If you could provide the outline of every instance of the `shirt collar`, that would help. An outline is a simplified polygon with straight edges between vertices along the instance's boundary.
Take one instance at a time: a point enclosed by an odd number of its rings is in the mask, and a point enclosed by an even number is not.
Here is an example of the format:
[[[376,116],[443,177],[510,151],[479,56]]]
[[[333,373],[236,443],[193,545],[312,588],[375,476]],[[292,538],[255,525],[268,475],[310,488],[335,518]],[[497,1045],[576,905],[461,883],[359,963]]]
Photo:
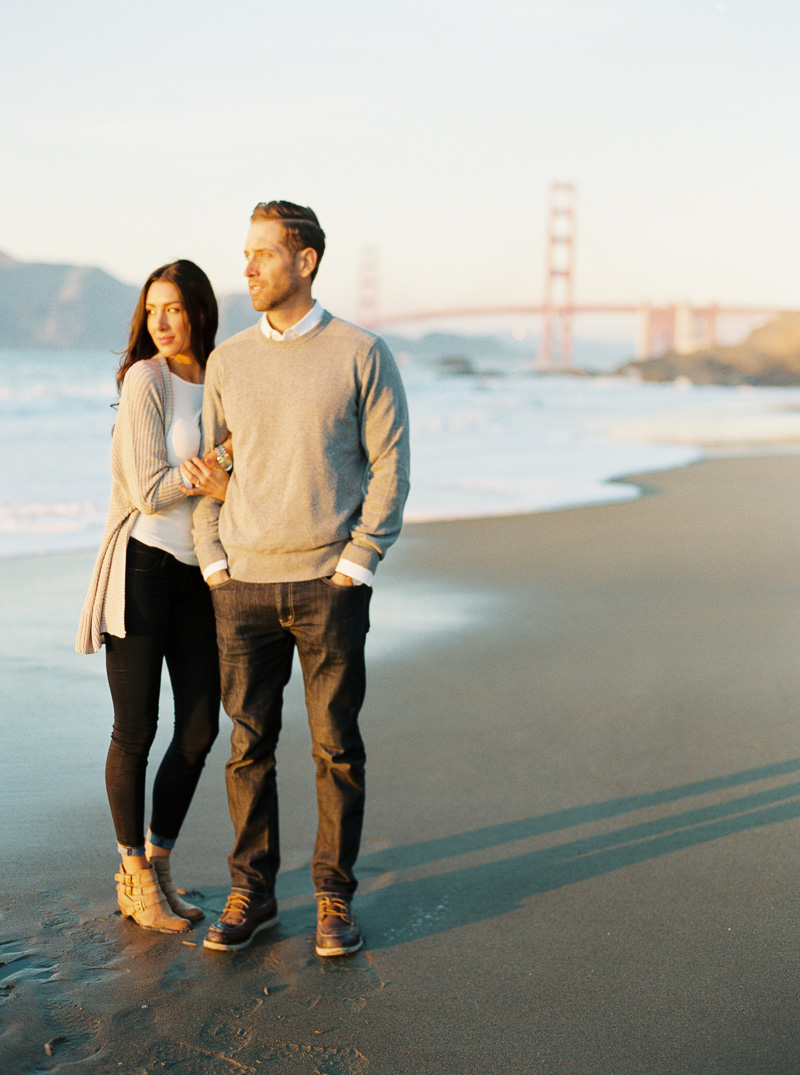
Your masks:
[[[310,310],[294,325],[289,327],[285,332],[281,333],[274,329],[269,323],[265,312],[259,322],[260,327],[267,339],[275,341],[284,341],[296,339],[312,330],[321,320],[324,312],[319,301],[315,300]]]

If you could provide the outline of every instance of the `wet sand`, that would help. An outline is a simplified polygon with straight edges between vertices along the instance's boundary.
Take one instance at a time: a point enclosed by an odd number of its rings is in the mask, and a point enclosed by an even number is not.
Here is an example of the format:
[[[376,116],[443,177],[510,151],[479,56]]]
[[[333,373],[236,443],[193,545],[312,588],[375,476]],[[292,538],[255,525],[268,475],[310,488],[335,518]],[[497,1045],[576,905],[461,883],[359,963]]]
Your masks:
[[[800,509],[800,457],[714,460],[638,479],[650,494],[637,501],[529,516],[409,526],[376,579],[370,684],[363,720],[369,755],[368,812],[356,905],[368,941],[365,951],[341,960],[318,960],[312,946],[314,911],[308,865],[314,830],[313,776],[300,692],[292,688],[279,758],[284,866],[278,886],[282,923],[238,954],[205,952],[200,929],[187,941],[139,930],[115,913],[113,838],[104,797],[102,768],[111,720],[102,660],[71,653],[77,614],[93,557],[81,554],[0,562],[0,664],[3,698],[0,804],[3,812],[0,905],[0,1073],[41,1071],[215,1073],[285,1071],[290,1075],[455,1075],[504,1072],[537,1075],[795,1075],[800,1068],[797,844],[800,837]],[[178,881],[193,888],[211,920],[227,897],[228,820],[223,783],[227,730],[225,718],[174,861]]]

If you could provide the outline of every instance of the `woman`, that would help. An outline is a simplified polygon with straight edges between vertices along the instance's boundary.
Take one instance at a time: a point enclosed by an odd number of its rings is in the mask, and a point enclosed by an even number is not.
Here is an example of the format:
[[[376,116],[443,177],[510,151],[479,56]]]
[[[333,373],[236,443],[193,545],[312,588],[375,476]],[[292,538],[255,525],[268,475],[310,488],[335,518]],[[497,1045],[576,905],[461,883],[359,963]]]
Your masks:
[[[192,496],[205,494],[224,501],[228,475],[211,455],[202,460],[201,409],[205,365],[219,324],[216,300],[207,276],[192,261],[180,260],[155,270],[144,284],[131,322],[129,339],[117,376],[121,396],[112,445],[112,488],[109,516],[82,615],[77,644],[78,652],[95,652],[105,642],[107,674],[114,707],[114,723],[106,767],[106,786],[123,867],[116,877],[120,911],[146,929],[182,933],[204,913],[181,898],[171,878],[170,856],[219,725],[219,677],[213,608],[194,553],[191,531]],[[156,733],[161,672],[166,659],[175,701],[174,734],[155,778],[149,831],[144,834],[145,776],[149,751]],[[228,462],[221,446],[217,455]]]

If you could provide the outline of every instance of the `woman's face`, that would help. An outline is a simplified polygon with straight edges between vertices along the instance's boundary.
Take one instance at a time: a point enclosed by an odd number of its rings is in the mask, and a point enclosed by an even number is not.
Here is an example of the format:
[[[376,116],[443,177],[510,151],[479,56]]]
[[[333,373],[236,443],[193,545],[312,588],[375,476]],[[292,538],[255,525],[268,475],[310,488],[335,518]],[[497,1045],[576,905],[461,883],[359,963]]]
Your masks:
[[[191,328],[179,289],[173,283],[163,280],[157,280],[150,285],[146,297],[147,329],[160,355],[167,360],[180,354],[195,360],[191,345]]]

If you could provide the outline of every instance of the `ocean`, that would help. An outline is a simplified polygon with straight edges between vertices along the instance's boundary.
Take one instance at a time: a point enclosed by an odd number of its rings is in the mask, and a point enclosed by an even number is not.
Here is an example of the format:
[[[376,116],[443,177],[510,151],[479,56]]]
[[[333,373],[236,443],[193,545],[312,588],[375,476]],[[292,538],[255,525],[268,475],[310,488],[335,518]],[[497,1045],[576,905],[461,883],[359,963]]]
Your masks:
[[[408,361],[401,367],[410,402],[412,437],[412,488],[406,518],[410,521],[543,511],[636,497],[638,489],[615,480],[632,474],[686,465],[710,451],[746,452],[765,445],[782,450],[800,441],[800,389],[764,389],[644,383],[611,376],[545,376],[507,366],[495,373],[459,374]],[[108,499],[111,432],[115,417],[115,356],[105,353],[0,350],[0,426],[5,466],[0,499],[0,557],[94,548],[102,534]]]

